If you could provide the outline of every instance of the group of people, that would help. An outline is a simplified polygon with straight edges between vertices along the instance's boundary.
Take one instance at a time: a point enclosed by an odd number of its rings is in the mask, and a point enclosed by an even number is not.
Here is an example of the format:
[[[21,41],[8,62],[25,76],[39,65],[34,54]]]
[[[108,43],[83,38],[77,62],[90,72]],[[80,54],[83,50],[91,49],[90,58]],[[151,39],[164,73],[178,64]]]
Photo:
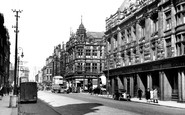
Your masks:
[[[2,100],[2,97],[5,95],[9,95],[9,94],[12,90],[13,89],[9,86],[8,86],[1,84],[0,89],[0,100]]]
[[[151,102],[158,103],[158,91],[156,87],[154,90],[152,88],[150,91],[150,88],[147,88],[145,94],[145,95],[147,102]],[[142,94],[143,92],[139,87],[138,92],[138,96],[139,100],[141,100]]]

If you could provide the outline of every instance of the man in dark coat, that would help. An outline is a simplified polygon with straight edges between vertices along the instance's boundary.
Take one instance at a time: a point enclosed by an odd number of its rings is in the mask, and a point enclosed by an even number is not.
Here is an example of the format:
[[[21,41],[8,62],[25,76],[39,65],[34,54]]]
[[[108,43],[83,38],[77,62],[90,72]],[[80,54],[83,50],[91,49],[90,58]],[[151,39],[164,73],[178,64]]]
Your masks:
[[[138,92],[138,96],[139,100],[141,100],[142,94],[143,92],[139,87]]]

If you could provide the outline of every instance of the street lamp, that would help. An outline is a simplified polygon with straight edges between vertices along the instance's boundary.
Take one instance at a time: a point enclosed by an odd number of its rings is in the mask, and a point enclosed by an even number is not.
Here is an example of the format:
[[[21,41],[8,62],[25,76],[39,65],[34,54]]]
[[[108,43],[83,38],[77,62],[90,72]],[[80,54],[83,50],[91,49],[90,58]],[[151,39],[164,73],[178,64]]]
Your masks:
[[[20,49],[22,53],[21,54],[20,56],[19,55],[18,57],[18,61],[17,59],[18,63],[18,69],[17,74],[18,76],[16,82],[17,80],[17,85],[19,86],[20,85],[19,76],[20,78],[19,74],[20,62],[20,57],[21,56],[22,59],[24,56],[23,52],[23,48],[19,47],[19,51]],[[18,54],[19,54],[19,53],[18,52]]]

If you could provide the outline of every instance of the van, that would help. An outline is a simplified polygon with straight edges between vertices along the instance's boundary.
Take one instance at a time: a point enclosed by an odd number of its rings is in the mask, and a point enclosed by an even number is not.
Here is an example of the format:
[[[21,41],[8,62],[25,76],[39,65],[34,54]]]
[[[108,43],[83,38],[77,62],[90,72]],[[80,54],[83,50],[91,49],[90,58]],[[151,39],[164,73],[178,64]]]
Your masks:
[[[37,83],[35,82],[22,82],[20,85],[20,102],[35,102],[36,104],[37,100]]]

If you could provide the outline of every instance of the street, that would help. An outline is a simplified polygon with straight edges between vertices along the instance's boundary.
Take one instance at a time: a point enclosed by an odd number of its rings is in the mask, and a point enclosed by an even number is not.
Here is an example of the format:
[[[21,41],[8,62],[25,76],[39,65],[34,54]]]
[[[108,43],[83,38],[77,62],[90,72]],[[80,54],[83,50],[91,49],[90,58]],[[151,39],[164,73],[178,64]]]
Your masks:
[[[60,115],[58,114],[65,115],[184,115],[185,111],[184,109],[175,108],[162,106],[152,105],[148,104],[131,102],[123,101],[118,101],[111,99],[103,97],[88,94],[72,93],[70,94],[52,93],[48,91],[39,91],[38,94],[38,98],[42,100],[42,101],[38,100],[38,101],[35,105],[34,103],[20,104],[20,112],[25,114],[22,115],[28,115],[26,114],[33,115],[31,114],[38,115]]]

